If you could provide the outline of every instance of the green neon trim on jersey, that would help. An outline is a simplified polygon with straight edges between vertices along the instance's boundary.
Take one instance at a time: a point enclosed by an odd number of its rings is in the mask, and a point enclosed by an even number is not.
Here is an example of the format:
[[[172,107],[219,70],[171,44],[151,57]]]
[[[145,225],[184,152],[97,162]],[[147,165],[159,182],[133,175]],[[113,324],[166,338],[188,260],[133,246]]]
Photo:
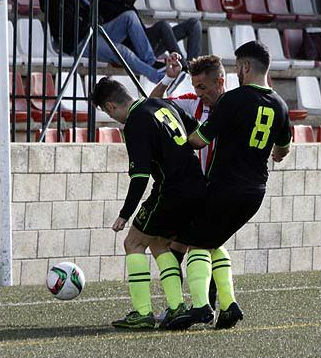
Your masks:
[[[201,132],[199,131],[199,127],[196,131],[196,132],[201,139],[207,144],[209,144],[212,142],[208,140],[201,134]]]
[[[139,177],[145,177],[149,178],[150,174],[149,174],[137,173],[139,174],[134,174],[131,176],[130,177],[131,179]]]
[[[140,98],[142,99],[139,99],[132,103],[128,109],[127,117],[128,119],[128,117],[132,110],[133,110],[145,100],[145,98]]]
[[[254,83],[251,83],[246,85],[250,86],[260,89],[265,90],[269,90],[273,91],[273,88],[269,87],[266,87],[258,85]]]

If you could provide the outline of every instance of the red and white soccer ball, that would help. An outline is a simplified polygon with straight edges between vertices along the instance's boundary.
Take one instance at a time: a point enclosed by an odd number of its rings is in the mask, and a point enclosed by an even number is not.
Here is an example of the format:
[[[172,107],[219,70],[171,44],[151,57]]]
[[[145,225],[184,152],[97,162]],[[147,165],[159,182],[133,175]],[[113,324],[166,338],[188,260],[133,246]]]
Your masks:
[[[75,264],[71,262],[62,262],[51,267],[47,275],[46,283],[49,290],[55,298],[62,300],[69,300],[73,299],[79,295],[83,289],[85,285],[85,277],[83,272],[80,267]]]

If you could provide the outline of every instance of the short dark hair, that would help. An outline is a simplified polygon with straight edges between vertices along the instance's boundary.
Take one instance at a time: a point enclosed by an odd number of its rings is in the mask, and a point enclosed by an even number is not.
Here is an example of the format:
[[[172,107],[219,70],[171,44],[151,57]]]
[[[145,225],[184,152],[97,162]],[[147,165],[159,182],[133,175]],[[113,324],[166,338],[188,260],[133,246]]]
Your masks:
[[[271,60],[271,56],[268,47],[262,43],[258,41],[250,41],[237,48],[235,52],[235,55],[237,59],[247,58],[256,60],[262,66],[258,66],[258,70],[260,70],[265,73],[268,69],[270,65]]]
[[[205,56],[200,56],[197,58],[190,61],[188,65],[188,70],[191,75],[194,76],[204,73],[207,75],[212,73],[217,77],[223,77],[225,73],[225,71],[220,57],[213,55],[207,55]]]
[[[101,108],[105,102],[114,102],[119,104],[123,104],[132,99],[127,90],[125,86],[123,86],[119,81],[113,80],[109,77],[103,77],[95,86],[94,90],[91,97],[92,101],[95,106],[99,106]]]

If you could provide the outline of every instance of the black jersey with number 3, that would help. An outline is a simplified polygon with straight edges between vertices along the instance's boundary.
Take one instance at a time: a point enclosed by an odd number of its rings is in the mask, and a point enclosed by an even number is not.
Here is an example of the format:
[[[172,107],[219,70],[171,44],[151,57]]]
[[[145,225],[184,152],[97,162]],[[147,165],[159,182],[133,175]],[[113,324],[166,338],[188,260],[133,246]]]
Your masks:
[[[268,177],[267,162],[274,143],[279,146],[287,146],[291,140],[287,105],[276,92],[271,89],[253,85],[245,85],[228,92],[220,97],[208,119],[197,131],[200,136],[204,141],[208,142],[216,138],[216,145],[211,164],[208,169],[207,176],[212,185],[226,185],[238,187],[238,190],[252,191],[265,190],[265,185]]]
[[[196,189],[205,187],[203,176],[198,159],[187,140],[188,135],[197,128],[198,124],[197,120],[190,116],[172,102],[168,100],[158,99],[142,99],[133,103],[129,109],[129,113],[124,130],[126,145],[129,157],[129,174],[131,178],[147,176],[151,174],[163,195],[167,195],[181,197],[193,197],[199,194]]]

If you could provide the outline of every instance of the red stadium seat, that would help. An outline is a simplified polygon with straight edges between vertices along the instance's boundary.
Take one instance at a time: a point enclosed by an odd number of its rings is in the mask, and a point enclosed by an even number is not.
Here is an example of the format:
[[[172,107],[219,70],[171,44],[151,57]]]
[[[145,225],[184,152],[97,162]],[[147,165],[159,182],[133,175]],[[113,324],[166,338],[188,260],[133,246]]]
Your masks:
[[[96,142],[103,143],[119,143],[123,142],[123,139],[120,131],[119,128],[103,127],[101,127],[96,129]]]
[[[321,126],[317,126],[319,127],[313,127],[314,136],[316,141],[317,142],[321,142]]]
[[[198,10],[201,11],[205,11],[219,13],[224,12],[220,0],[196,0],[196,5]]]
[[[296,21],[308,22],[310,21],[314,22],[319,20],[319,18],[315,12],[314,12],[311,0],[303,0],[305,1],[299,0],[289,0],[289,4],[292,12],[297,15]]]
[[[287,5],[287,1],[285,0],[266,0],[267,9],[270,13],[275,15],[276,22],[277,21],[295,21],[296,17],[296,15],[290,13]]]
[[[36,72],[31,74],[31,96],[42,96],[43,94],[42,89],[43,91],[43,74],[40,72]],[[42,99],[32,99],[31,102],[33,107],[32,110],[32,114],[35,121],[42,122]],[[51,73],[48,72],[46,75],[46,96],[55,96],[55,88],[53,79]],[[46,99],[46,118],[50,113],[55,104],[55,99]],[[53,119],[54,120],[58,119],[56,113]]]
[[[291,121],[295,121],[304,120],[307,116],[307,110],[297,109],[290,109],[289,112],[289,117]]]
[[[54,128],[49,128],[46,130],[45,141],[47,143],[54,143],[58,142],[58,130]],[[42,134],[42,129],[38,129],[35,134],[35,138],[36,142],[38,142],[40,138],[41,132]],[[60,132],[60,142],[65,142],[65,140],[64,136],[62,132]]]
[[[293,142],[298,143],[313,142],[317,141],[316,140],[312,126],[304,125],[295,125],[293,128]]]
[[[15,121],[19,122],[23,122],[27,120],[27,102],[25,98],[17,98],[19,99],[15,99]],[[22,80],[21,73],[17,72],[16,75],[16,95],[23,96],[25,96],[25,92]],[[9,78],[10,103],[11,121],[13,121],[12,106],[12,89],[13,75],[10,71]]]
[[[255,22],[269,22],[273,20],[274,19],[274,15],[269,13],[267,10],[264,0],[244,0],[245,4],[246,11],[252,15],[252,21]]]
[[[29,15],[29,0],[18,0],[18,13],[21,15]],[[40,4],[39,0],[33,0],[33,14],[36,15],[40,14],[41,10],[40,8]]]
[[[81,143],[88,142],[87,137],[87,132],[88,134],[87,128],[82,128],[76,127],[75,130],[76,135],[75,142],[79,142]],[[65,138],[66,142],[73,142],[73,128],[70,128],[65,131]]]
[[[284,53],[287,58],[297,59],[302,58],[302,54],[303,36],[303,30],[301,29],[285,29],[283,32],[283,43]]]
[[[227,15],[228,19],[236,21],[241,20],[251,21],[252,17],[247,11],[245,5],[244,0],[222,0],[222,4],[223,8],[227,13]]]

